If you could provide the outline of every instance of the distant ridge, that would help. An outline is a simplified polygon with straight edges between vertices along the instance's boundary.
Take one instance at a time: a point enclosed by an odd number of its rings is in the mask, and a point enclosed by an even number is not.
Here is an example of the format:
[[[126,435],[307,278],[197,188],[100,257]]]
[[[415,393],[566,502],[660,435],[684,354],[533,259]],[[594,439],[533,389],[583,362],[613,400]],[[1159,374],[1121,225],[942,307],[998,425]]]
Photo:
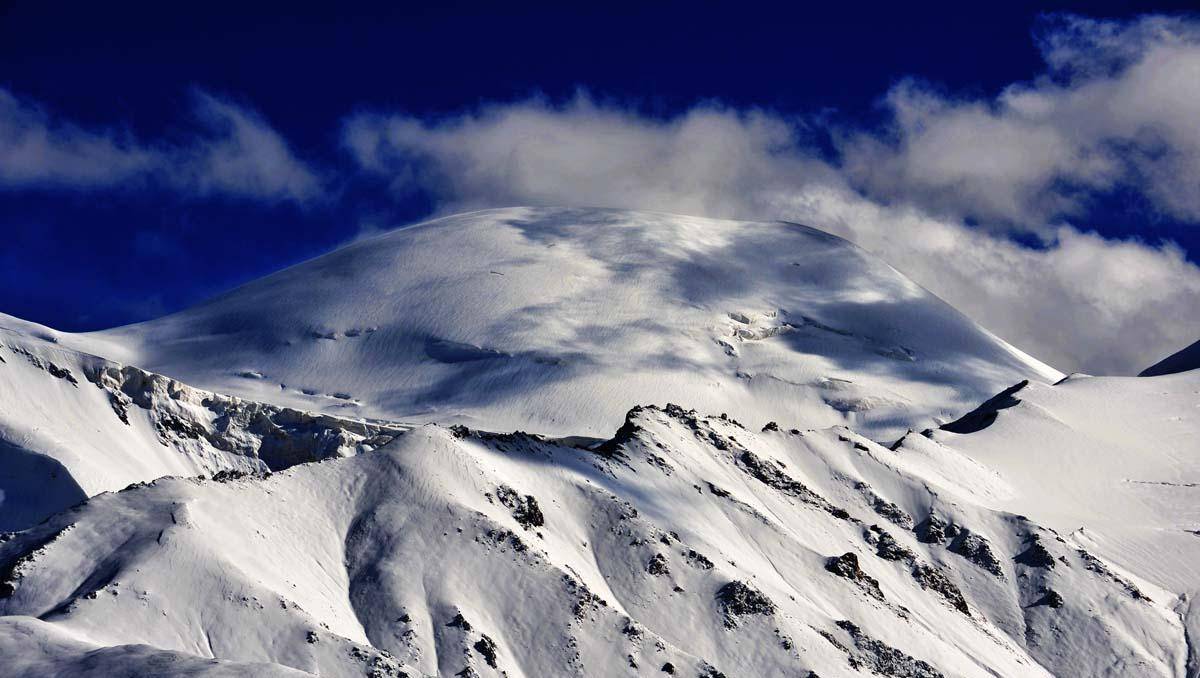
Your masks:
[[[1200,368],[1200,341],[1197,341],[1140,372],[1138,376],[1147,377],[1178,373]]]

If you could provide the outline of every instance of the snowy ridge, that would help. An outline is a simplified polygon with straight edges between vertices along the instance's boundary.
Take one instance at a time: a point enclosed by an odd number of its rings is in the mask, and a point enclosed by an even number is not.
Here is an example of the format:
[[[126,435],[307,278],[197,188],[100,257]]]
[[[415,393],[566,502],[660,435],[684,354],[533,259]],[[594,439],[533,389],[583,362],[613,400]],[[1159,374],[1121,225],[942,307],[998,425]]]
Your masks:
[[[0,447],[4,462],[0,475],[0,530],[25,528],[92,495],[163,476],[280,470],[298,463],[359,453],[383,445],[405,429],[401,426],[300,412],[198,390],[166,377],[77,352],[39,338],[0,331]]]
[[[526,434],[500,435],[428,426],[406,433],[380,450],[357,457],[296,467],[262,480],[251,476],[218,482],[169,478],[94,499],[0,544],[0,562],[13,563],[0,586],[0,614],[33,617],[108,647],[146,643],[168,651],[245,662],[274,662],[322,675],[501,675],[652,675],[668,664],[681,675],[841,675],[857,671],[899,676],[1035,675],[1069,669],[1085,675],[1180,674],[1186,655],[1182,627],[1157,588],[1132,585],[1076,543],[1018,516],[979,507],[952,487],[935,485],[905,471],[905,457],[846,430],[750,432],[728,417],[706,417],[672,406],[635,409],[615,439],[583,448]]]
[[[1200,655],[1196,650],[1200,633],[1200,611],[1193,603],[1200,591],[1195,565],[1200,559],[1200,421],[1200,370],[1149,378],[1073,376],[1054,387],[1031,383],[1013,392],[970,434],[931,430],[927,436],[907,435],[897,450],[959,455],[992,469],[1008,481],[1009,492],[976,499],[996,508],[1017,510],[1071,535],[1072,539],[1110,560],[1131,576],[1169,590],[1168,604],[1186,620],[1189,651],[1188,676],[1200,675]]]

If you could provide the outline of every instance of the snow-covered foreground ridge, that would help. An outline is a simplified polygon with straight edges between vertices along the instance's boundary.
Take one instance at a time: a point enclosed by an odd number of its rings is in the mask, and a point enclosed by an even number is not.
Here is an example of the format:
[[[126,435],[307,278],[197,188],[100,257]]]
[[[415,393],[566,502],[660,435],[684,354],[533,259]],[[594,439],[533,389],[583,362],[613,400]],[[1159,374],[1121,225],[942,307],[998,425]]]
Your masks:
[[[1105,558],[1105,541],[1055,530],[998,506],[1020,495],[1005,476],[939,441],[947,432],[929,433],[891,450],[843,428],[799,432],[779,425],[752,432],[736,421],[670,406],[634,408],[613,438],[586,444],[519,433],[501,435],[428,425],[404,433],[377,451],[268,473],[226,474],[215,480],[166,478],[99,496],[0,542],[0,651],[14,675],[141,674],[150,670],[257,676],[289,668],[321,675],[787,675],[1185,675],[1190,645],[1178,588],[1158,571],[1144,577]],[[1196,395],[1200,378],[1178,374],[1168,386]],[[969,439],[1024,415],[1019,404]]]
[[[366,241],[259,281],[183,314],[102,334],[69,335],[0,315],[0,531],[0,611],[0,675],[635,676],[1200,676],[1196,562],[1200,562],[1200,370],[1150,378],[1059,378],[846,242],[795,225],[735,223],[610,211],[506,210],[449,218]]]

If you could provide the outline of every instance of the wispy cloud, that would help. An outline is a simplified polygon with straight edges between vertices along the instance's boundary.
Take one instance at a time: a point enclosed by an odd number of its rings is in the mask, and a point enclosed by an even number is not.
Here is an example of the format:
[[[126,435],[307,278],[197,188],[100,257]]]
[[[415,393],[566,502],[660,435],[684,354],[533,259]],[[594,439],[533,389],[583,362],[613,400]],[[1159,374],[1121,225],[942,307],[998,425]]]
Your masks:
[[[257,200],[307,202],[320,195],[322,183],[317,174],[294,155],[283,138],[257,113],[203,91],[193,92],[192,127],[185,140],[172,142],[139,140],[128,129],[90,129],[53,116],[37,103],[24,100],[0,88],[0,189],[56,188],[78,190],[110,189],[134,186],[152,186],[191,195],[218,194]]]
[[[912,80],[897,85],[883,100],[890,119],[883,129],[862,130],[824,123],[836,141],[837,157],[829,161],[804,142],[804,130],[815,123],[760,111],[704,105],[672,119],[652,119],[581,96],[561,105],[539,100],[493,105],[450,119],[426,120],[398,114],[363,114],[348,119],[343,130],[344,143],[363,170],[389,178],[399,191],[421,190],[440,198],[445,210],[512,204],[604,205],[748,218],[799,220],[852,238],[999,334],[1063,369],[1130,374],[1200,336],[1200,272],[1175,246],[1108,240],[1087,232],[1086,216],[1093,200],[1117,189],[1141,194],[1155,208],[1184,220],[1200,221],[1200,53],[1196,25],[1177,18],[1149,17],[1124,24],[1056,16],[1043,25],[1038,39],[1048,67],[1035,81],[1013,84],[993,99],[959,99]],[[1004,234],[1011,230],[1036,232],[1044,239],[1040,247],[1024,247]]]

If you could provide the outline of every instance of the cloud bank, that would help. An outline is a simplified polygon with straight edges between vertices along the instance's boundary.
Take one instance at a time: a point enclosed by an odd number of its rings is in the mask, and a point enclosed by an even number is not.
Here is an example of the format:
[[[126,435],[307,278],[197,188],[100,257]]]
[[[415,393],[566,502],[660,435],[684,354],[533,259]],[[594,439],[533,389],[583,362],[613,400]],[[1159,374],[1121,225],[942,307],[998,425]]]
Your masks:
[[[524,204],[625,207],[735,218],[796,220],[847,237],[877,254],[979,322],[1059,369],[1130,375],[1200,337],[1200,271],[1174,244],[1105,239],[1090,231],[1089,218],[1116,196],[1132,196],[1150,222],[1162,218],[1200,224],[1200,21],[1177,17],[1150,16],[1123,23],[1055,15],[1042,21],[1034,35],[1046,66],[1038,78],[1009,85],[993,96],[961,97],[915,78],[900,81],[880,98],[883,124],[865,129],[828,116],[807,117],[707,103],[667,119],[579,96],[565,102],[537,99],[489,105],[448,118],[421,118],[386,111],[349,116],[340,131],[349,159],[345,166],[317,168],[297,157],[282,135],[254,110],[200,90],[193,91],[182,135],[146,140],[123,128],[81,126],[0,88],[0,191],[39,190],[107,191],[149,189],[193,198],[226,197],[268,203],[323,204],[370,233],[388,218],[338,203],[329,186],[383,178],[395,198],[431,198],[441,212]]]
[[[1037,39],[1047,67],[1034,81],[1013,84],[989,99],[956,98],[912,79],[899,83],[883,99],[888,124],[866,130],[709,103],[670,119],[653,119],[579,95],[563,105],[537,99],[489,106],[452,118],[427,120],[399,114],[360,114],[345,121],[342,141],[362,170],[386,178],[398,193],[419,191],[439,198],[443,211],[512,204],[556,204],[623,207],[741,218],[797,220],[845,236],[874,252],[993,331],[1061,369],[1129,375],[1200,337],[1200,270],[1174,245],[1104,239],[1088,231],[1086,219],[1097,200],[1118,191],[1134,193],[1154,210],[1185,222],[1200,221],[1200,28],[1180,18],[1146,17],[1128,24],[1053,16],[1040,27]],[[809,140],[815,128],[834,138],[835,156],[819,152]],[[1041,245],[1028,247],[1009,237],[1014,233],[1035,234]]]
[[[134,137],[130,132],[116,129],[89,129],[55,118],[36,103],[24,101],[0,87],[0,189],[65,188],[76,190],[96,190],[148,185],[195,196],[222,195],[275,202],[286,201],[301,203],[317,198],[322,184],[315,173],[292,154],[283,138],[258,114],[200,90],[192,94],[192,130],[183,142],[145,142]]]

